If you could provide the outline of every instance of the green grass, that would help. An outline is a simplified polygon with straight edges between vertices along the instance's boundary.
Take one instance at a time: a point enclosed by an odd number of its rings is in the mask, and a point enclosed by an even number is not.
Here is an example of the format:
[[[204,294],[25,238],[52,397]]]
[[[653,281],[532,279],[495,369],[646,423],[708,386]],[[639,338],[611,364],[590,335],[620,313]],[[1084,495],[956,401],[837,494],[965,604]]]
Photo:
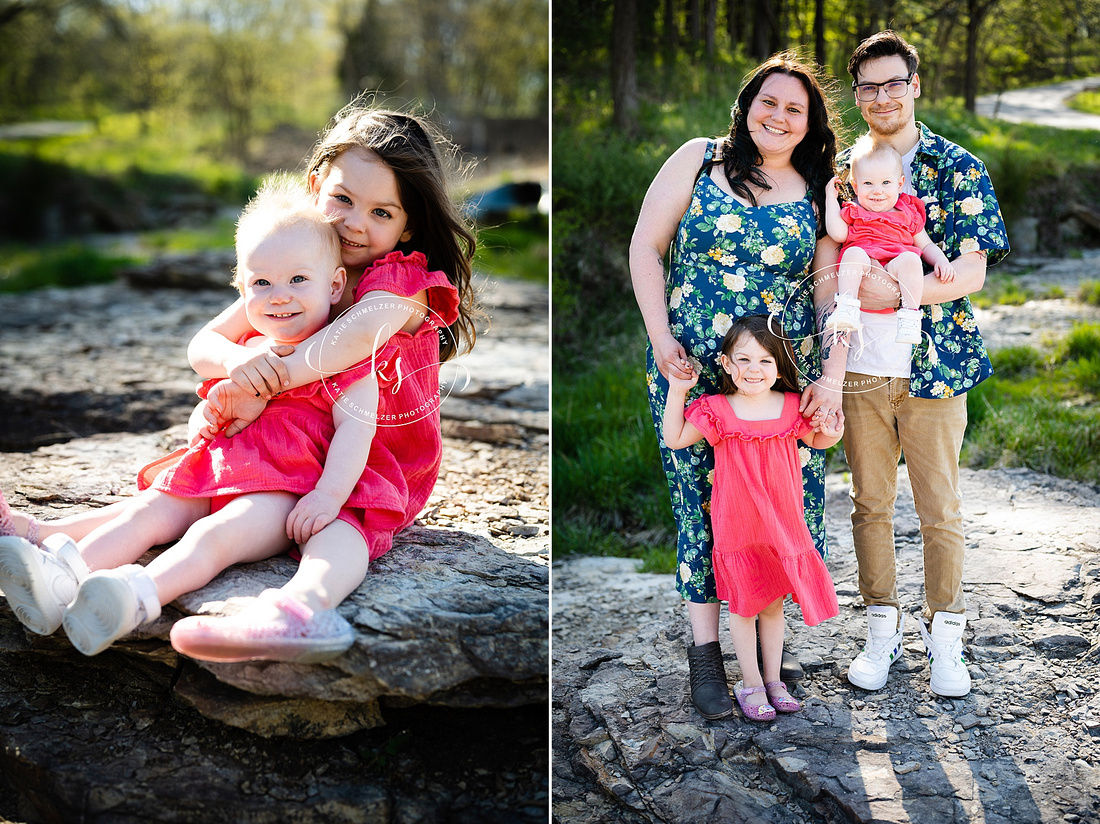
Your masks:
[[[496,227],[478,229],[478,246],[475,257],[475,266],[477,270],[493,277],[516,278],[527,281],[545,284],[549,282],[549,222],[546,216],[538,215],[531,218],[508,222]]]
[[[136,257],[105,252],[77,243],[71,243],[63,246],[35,247],[8,245],[0,248],[0,292],[18,292],[50,286],[70,287],[113,280],[117,269],[138,262]]]
[[[104,114],[95,121],[95,129],[89,133],[33,140],[4,141],[4,153],[36,158],[43,162],[60,164],[76,172],[115,179],[154,198],[164,195],[165,179],[173,180],[208,195],[229,201],[243,202],[255,189],[256,179],[237,163],[219,158],[222,129],[214,118],[183,117],[168,110],[143,114],[129,113]]]
[[[1100,90],[1092,90],[1084,91],[1076,95],[1067,102],[1072,109],[1091,114],[1100,114]]]
[[[1005,273],[993,268],[988,275],[982,290],[970,296],[971,301],[976,307],[989,308],[995,305],[1009,305],[1020,306],[1031,300],[1046,300],[1064,298],[1066,293],[1061,286],[1053,285],[1039,291],[1019,285],[1018,280],[1022,273]]]
[[[157,254],[233,248],[235,220],[222,216],[203,225],[172,230],[165,229],[142,233],[122,241],[112,242],[109,236],[100,236],[96,242],[74,240],[61,246],[50,244],[21,244],[11,243],[0,246],[0,292],[18,292],[51,286],[71,287],[113,280],[120,268],[146,262]]]
[[[1080,302],[1095,306],[1100,306],[1100,281],[1088,280],[1080,284],[1076,299]]]
[[[1094,484],[1100,483],[1100,463],[1095,459],[1100,445],[1100,324],[1079,324],[1048,353],[1025,347],[1014,347],[992,353],[996,374],[968,394],[969,423],[961,462],[972,467],[1023,466],[1058,476]]]
[[[555,554],[579,553],[642,556],[674,546],[675,537],[669,501],[648,402],[644,369],[645,333],[635,330],[591,351],[589,362],[572,367],[555,363],[553,386],[553,433],[557,445],[553,477],[554,522],[553,537]]]

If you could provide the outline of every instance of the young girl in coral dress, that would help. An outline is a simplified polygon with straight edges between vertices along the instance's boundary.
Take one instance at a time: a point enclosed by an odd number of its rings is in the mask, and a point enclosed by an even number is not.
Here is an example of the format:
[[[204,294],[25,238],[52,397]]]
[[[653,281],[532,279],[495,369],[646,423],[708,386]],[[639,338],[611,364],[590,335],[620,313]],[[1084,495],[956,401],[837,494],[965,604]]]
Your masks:
[[[715,474],[711,516],[714,532],[713,564],[719,600],[729,601],[731,635],[743,678],[733,689],[744,716],[754,720],[770,720],[779,712],[795,712],[801,708],[779,677],[785,623],[782,604],[789,593],[801,607],[805,622],[812,626],[839,613],[832,580],[813,542],[803,516],[803,496],[798,441],[821,450],[840,440],[843,422],[814,424],[800,414],[797,377],[790,345],[770,330],[767,316],[748,316],[735,321],[725,336],[719,360],[723,394],[701,396],[684,409],[688,393],[699,378],[671,378],[663,419],[663,437],[670,448],[683,449],[704,438],[715,448]],[[757,662],[757,630],[763,665],[763,674]]]
[[[292,579],[235,616],[197,616],[176,622],[171,642],[181,653],[208,660],[319,660],[341,654],[355,638],[335,609],[363,580],[370,561],[390,549],[394,534],[410,524],[428,500],[441,463],[439,363],[473,346],[475,313],[470,270],[475,244],[447,191],[447,144],[425,121],[408,114],[372,109],[357,101],[339,112],[315,149],[306,176],[313,208],[335,227],[349,286],[329,313],[330,324],[294,346],[253,347],[240,342],[255,332],[242,297],[196,335],[188,352],[192,365],[204,378],[221,380],[208,389],[204,412],[209,423],[203,434],[226,455],[247,454],[262,460],[291,447],[277,438],[285,423],[277,396],[289,396],[325,377],[368,362],[379,386],[374,435],[363,480],[370,493],[367,505],[340,507],[331,523],[301,524],[300,563]],[[74,542],[47,536],[62,532],[84,543],[128,505],[121,503],[40,526],[17,515],[16,530],[32,542],[43,536],[47,551],[35,557],[32,590],[72,591],[87,575]],[[191,457],[153,485],[172,485],[173,494],[229,499],[219,515],[253,492],[272,490],[272,472],[264,470],[237,471],[234,461],[210,462],[201,470],[218,469],[225,486],[190,485],[198,475]],[[146,592],[137,595],[136,621],[144,623],[157,608]],[[246,534],[237,542],[256,559],[274,554]],[[361,419],[371,406],[348,402],[342,408]],[[90,569],[110,568],[129,561],[95,559]],[[322,393],[331,394],[342,378],[323,381]],[[155,599],[165,604],[187,589]],[[313,488],[298,488],[304,503]],[[275,489],[288,490],[281,476]]]

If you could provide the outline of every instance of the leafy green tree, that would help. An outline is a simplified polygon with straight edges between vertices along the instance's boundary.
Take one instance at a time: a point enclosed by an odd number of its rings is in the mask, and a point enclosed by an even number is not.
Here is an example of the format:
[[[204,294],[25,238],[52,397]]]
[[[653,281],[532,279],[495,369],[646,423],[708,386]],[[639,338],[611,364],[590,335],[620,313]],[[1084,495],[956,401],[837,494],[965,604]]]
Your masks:
[[[340,25],[345,38],[340,74],[346,92],[373,91],[386,96],[414,100],[456,116],[480,115],[507,116],[542,114],[547,92],[549,19],[548,0],[359,0],[342,4],[341,11],[349,23]]]

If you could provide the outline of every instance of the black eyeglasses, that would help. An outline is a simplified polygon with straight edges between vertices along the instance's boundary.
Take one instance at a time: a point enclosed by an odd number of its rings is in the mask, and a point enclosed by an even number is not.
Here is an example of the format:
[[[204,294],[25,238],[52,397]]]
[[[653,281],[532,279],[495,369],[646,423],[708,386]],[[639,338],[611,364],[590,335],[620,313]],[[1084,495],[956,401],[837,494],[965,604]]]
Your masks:
[[[905,80],[893,80],[882,83],[853,83],[852,87],[857,99],[862,102],[871,102],[877,99],[880,88],[884,88],[889,98],[897,99],[905,96],[915,73],[911,73]]]

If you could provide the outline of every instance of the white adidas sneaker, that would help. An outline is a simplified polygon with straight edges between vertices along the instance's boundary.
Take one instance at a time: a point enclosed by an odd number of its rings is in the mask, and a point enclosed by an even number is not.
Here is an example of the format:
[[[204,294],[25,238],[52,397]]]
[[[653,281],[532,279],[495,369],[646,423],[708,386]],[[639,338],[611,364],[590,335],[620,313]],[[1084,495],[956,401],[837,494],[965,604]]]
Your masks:
[[[868,635],[865,647],[852,662],[848,671],[848,680],[854,685],[867,690],[877,690],[882,688],[887,680],[890,666],[902,656],[902,648],[904,624],[903,614],[899,625],[899,611],[896,607],[881,605],[871,605],[866,610],[868,629]]]
[[[930,684],[933,694],[945,697],[961,697],[967,695],[971,688],[971,677],[967,669],[963,647],[963,634],[966,624],[966,614],[938,612],[933,615],[931,627],[927,627],[922,619],[917,622],[926,648],[930,667]]]

